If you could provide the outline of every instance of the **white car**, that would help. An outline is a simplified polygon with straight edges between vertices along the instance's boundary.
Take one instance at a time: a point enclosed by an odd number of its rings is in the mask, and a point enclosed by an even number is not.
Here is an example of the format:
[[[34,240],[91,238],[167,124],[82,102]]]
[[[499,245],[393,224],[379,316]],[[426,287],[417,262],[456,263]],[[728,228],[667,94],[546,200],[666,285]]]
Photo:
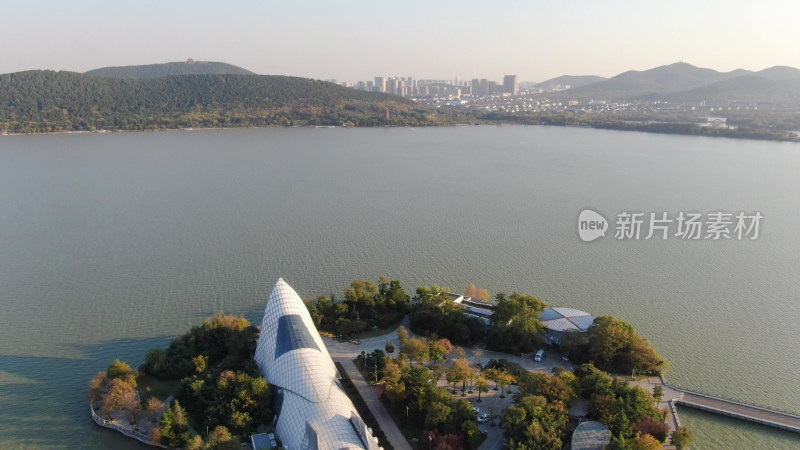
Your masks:
[[[486,422],[490,420],[490,417],[488,413],[483,413],[485,414],[481,414],[478,418],[478,422],[480,423],[482,423]]]
[[[478,407],[474,406],[473,407],[473,412],[474,410],[475,414],[479,414],[480,413],[480,409]]]

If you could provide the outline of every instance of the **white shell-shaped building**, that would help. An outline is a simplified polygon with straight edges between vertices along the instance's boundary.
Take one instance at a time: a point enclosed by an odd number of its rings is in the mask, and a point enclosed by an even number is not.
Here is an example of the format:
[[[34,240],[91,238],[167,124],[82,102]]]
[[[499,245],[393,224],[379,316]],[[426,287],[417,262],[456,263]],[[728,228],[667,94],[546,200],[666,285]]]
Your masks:
[[[276,434],[287,450],[309,449],[317,450],[336,449],[379,449],[377,444],[338,381],[336,368],[301,298],[283,279],[279,279],[271,294],[267,303],[255,354],[255,360],[262,374],[274,389],[276,422]]]

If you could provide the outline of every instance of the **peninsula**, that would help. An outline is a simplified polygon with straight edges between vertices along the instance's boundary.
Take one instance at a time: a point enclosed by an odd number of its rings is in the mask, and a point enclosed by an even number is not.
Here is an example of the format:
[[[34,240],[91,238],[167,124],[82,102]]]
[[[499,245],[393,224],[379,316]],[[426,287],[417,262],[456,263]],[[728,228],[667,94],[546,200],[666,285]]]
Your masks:
[[[517,443],[560,448],[573,433],[577,419],[596,419],[616,448],[632,448],[633,443],[660,445],[670,437],[666,411],[657,408],[661,396],[602,370],[659,374],[666,363],[630,325],[613,317],[594,317],[571,308],[549,308],[533,295],[497,293],[490,303],[487,291],[470,286],[467,291],[476,297],[454,294],[439,286],[419,287],[412,299],[398,281],[381,277],[378,283],[359,279],[348,286],[341,301],[323,296],[304,302],[289,285],[280,279],[269,297],[260,331],[243,318],[218,314],[172,341],[168,349],[151,349],[138,371],[118,360],[91,380],[89,393],[95,422],[153,445],[175,448],[234,448],[241,442],[264,439],[294,448],[305,448],[303,442],[314,438],[320,443],[339,441],[339,448],[410,448],[426,441],[433,446],[474,449],[504,433],[511,449]],[[321,406],[333,391],[349,395],[334,402],[342,412],[330,418]],[[673,443],[689,443],[692,434],[684,428],[672,433]],[[371,379],[382,392],[379,400],[361,382]],[[379,342],[382,346],[370,352],[359,350]],[[334,391],[324,388],[330,383],[343,387]],[[503,430],[493,425],[502,417]],[[404,321],[412,331],[398,325]]]

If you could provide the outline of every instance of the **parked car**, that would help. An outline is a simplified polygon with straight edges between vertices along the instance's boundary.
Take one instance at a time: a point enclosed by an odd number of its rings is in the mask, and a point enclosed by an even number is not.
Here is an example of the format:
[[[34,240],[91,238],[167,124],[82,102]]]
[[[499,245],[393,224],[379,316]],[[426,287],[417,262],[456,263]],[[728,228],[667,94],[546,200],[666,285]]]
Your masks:
[[[480,409],[478,407],[474,406],[473,407],[473,412],[474,410],[475,414],[479,414],[480,413]]]
[[[488,413],[483,413],[478,417],[478,421],[479,423],[483,423],[489,421],[490,419],[490,417]]]
[[[543,349],[539,349],[535,355],[534,360],[534,361],[538,362],[542,361],[544,355],[544,351]]]

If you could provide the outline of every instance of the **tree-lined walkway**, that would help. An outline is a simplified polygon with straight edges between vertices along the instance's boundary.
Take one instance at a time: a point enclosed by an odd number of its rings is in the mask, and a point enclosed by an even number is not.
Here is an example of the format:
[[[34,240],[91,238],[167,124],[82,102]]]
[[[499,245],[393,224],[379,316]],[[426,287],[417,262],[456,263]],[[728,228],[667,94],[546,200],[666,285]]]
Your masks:
[[[333,356],[335,362],[341,363],[354,385],[372,413],[379,423],[381,428],[392,447],[397,450],[411,450],[411,447],[385,408],[372,388],[364,379],[362,375],[355,365],[352,357],[339,357]]]

